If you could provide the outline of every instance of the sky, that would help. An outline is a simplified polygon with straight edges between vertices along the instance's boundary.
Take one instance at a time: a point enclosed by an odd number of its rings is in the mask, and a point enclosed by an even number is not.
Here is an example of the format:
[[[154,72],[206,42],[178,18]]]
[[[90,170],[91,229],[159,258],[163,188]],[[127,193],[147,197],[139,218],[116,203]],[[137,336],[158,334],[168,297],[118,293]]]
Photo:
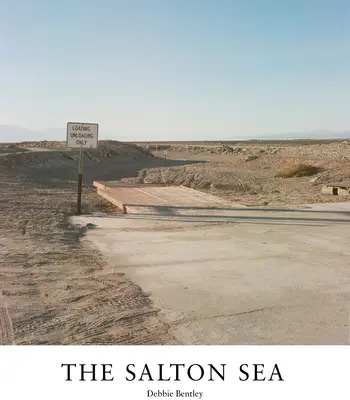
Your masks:
[[[308,132],[320,129],[339,131],[350,129],[350,0],[62,0],[58,1],[36,0],[0,0],[1,19],[0,32],[0,125],[15,125],[37,131],[65,128],[68,121],[99,123],[101,134],[115,139],[146,140],[206,140],[294,132]]]

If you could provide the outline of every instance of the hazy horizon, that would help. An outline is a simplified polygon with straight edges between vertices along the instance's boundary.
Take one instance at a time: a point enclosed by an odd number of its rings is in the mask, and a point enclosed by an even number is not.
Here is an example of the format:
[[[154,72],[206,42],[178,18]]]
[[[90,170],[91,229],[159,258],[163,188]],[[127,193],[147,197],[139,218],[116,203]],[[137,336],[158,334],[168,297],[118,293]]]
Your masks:
[[[275,140],[312,139],[335,139],[350,138],[350,130],[346,130],[341,132],[333,132],[326,130],[316,130],[311,132],[295,132],[271,134],[267,133],[263,135],[256,135],[248,136],[238,135],[225,137],[221,136],[218,136],[210,138],[186,139],[188,141],[221,141],[238,140],[242,141],[247,140]],[[45,140],[50,141],[65,141],[66,137],[66,132],[65,128],[53,128],[40,131],[35,131],[22,127],[7,125],[0,125],[0,143],[13,142],[36,141],[41,141]],[[136,136],[132,137],[128,136],[109,133],[100,128],[99,139],[102,140],[115,140],[128,142],[167,141],[160,139],[153,140],[148,138],[141,137],[137,138]],[[185,140],[173,138],[174,139],[168,139],[168,141],[184,141]]]
[[[23,127],[20,136],[35,134],[31,140],[40,140],[43,131],[59,136],[69,120],[100,123],[101,134],[117,140],[223,140],[236,137],[246,138],[319,131],[341,132],[349,130],[350,56],[348,49],[350,37],[350,2],[346,0],[296,0],[292,2],[261,1],[239,2],[224,0],[163,0],[94,1],[84,0],[54,2],[15,0],[2,0],[3,17],[0,32],[3,39],[0,43],[1,65],[0,125]],[[16,139],[10,134],[0,133],[0,141]]]

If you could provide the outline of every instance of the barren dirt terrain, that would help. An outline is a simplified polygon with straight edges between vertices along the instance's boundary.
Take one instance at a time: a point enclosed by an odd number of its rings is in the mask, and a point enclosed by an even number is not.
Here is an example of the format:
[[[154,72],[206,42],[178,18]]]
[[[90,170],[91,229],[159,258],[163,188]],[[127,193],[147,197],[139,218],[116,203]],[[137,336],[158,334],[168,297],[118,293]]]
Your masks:
[[[0,293],[0,343],[33,344],[140,344],[171,343],[172,339],[167,335],[167,328],[157,317],[157,313],[146,295],[123,274],[104,268],[105,264],[101,255],[94,249],[80,244],[79,239],[84,233],[84,229],[77,229],[67,223],[67,217],[75,213],[76,189],[77,154],[73,152],[41,152],[26,152],[0,158],[1,183],[0,202]],[[107,179],[134,175],[146,164],[155,164],[152,158],[138,149],[125,145],[108,145],[92,155],[99,161],[92,161],[85,155],[85,182],[83,195],[84,213],[97,212],[106,209],[106,204],[98,198],[91,186],[92,180],[103,176]]]
[[[325,184],[350,180],[350,141],[337,141],[329,143],[306,141],[304,145],[297,141],[282,143],[237,143],[233,145],[226,144],[202,145],[171,144],[143,145],[147,148],[152,150],[154,155],[164,158],[164,148],[168,159],[195,161],[202,162],[186,165],[143,170],[143,181],[147,183],[180,184],[211,193],[232,201],[249,205],[284,206],[311,203],[338,202],[345,201],[344,197],[321,195],[321,187]],[[310,171],[309,176],[281,177],[276,176],[285,170],[299,169],[300,165],[315,167],[316,171]]]
[[[117,257],[114,265],[108,263],[97,249],[80,240],[92,226],[78,228],[69,224],[68,217],[75,214],[78,153],[66,150],[61,142],[35,142],[0,146],[0,344],[166,344],[177,343],[147,295],[119,269]],[[259,206],[283,206],[313,203],[348,201],[343,197],[321,195],[321,188],[324,183],[344,181],[350,179],[350,142],[314,143],[292,143],[176,144],[143,144],[139,146],[109,141],[100,143],[100,149],[84,153],[84,189],[83,194],[84,214],[119,213],[97,195],[92,185],[93,180],[124,180],[187,186],[214,194],[237,203]],[[297,171],[301,164],[318,169],[309,176],[276,177],[284,170]],[[165,147],[167,151],[167,165],[163,159]]]

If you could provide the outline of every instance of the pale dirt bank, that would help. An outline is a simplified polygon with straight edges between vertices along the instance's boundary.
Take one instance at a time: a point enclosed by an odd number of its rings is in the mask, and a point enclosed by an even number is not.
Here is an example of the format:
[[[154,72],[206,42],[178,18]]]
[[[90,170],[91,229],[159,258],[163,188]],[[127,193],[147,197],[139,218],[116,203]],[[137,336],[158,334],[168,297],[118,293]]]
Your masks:
[[[76,190],[76,160],[68,158],[59,152],[14,155],[0,161],[0,177],[1,181],[0,202],[0,294],[0,344],[10,344],[13,340],[17,344],[149,344],[172,343],[173,339],[169,336],[167,327],[158,317],[158,313],[145,293],[125,275],[108,266],[100,252],[90,246],[79,242],[86,230],[74,227],[68,223],[68,217],[75,214]],[[117,154],[99,155],[99,161],[94,161],[85,156],[85,177],[87,184],[97,177],[118,179],[123,176],[131,176],[145,165],[156,165],[150,156],[132,148],[132,156],[128,155],[129,146],[120,145]],[[83,194],[84,214],[100,210],[104,203],[96,194],[91,185],[85,185]]]

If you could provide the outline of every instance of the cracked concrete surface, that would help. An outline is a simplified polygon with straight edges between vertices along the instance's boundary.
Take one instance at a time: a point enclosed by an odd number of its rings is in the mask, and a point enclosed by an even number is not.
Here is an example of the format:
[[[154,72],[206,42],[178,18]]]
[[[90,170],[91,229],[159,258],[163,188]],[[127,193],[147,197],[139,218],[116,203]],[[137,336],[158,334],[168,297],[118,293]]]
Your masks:
[[[350,231],[349,208],[343,206],[339,215],[335,211],[322,213],[302,210],[284,214],[283,219],[274,219],[280,214],[262,210],[253,212],[248,209],[223,211],[229,219],[223,224],[222,211],[217,220],[214,211],[206,218],[196,218],[204,212],[173,216],[124,216],[105,218],[90,216],[74,218],[75,223],[82,224],[93,223],[98,227],[90,231],[85,239],[93,243],[106,257],[110,268],[116,273],[124,273],[150,295],[154,304],[162,310],[162,317],[180,344],[349,344],[349,318],[350,250],[348,246]]]

